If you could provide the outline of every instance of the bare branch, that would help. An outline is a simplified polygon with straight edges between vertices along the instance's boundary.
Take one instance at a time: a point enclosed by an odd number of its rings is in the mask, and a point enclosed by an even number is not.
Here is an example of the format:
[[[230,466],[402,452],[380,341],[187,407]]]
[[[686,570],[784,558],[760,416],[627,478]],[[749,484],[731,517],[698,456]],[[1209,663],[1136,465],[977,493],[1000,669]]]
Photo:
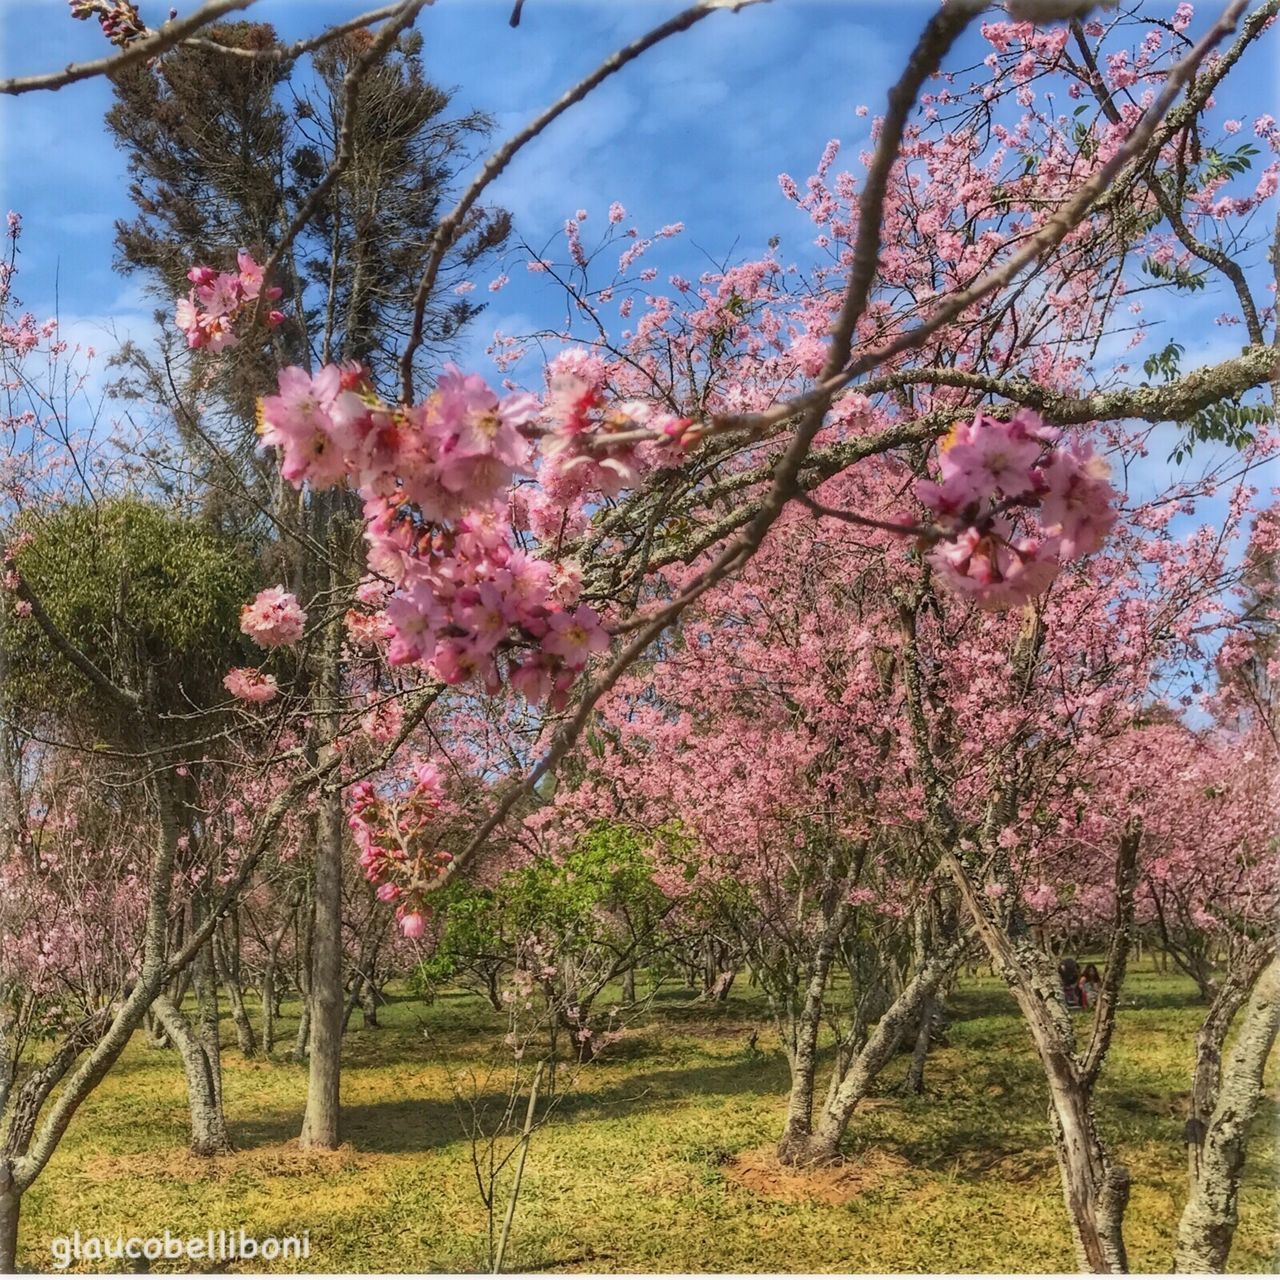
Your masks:
[[[642,37],[612,54],[592,72],[494,152],[455,206],[439,223],[433,237],[431,255],[414,296],[414,310],[410,334],[401,359],[402,400],[407,404],[412,401],[414,392],[413,360],[423,341],[426,308],[444,258],[457,239],[465,218],[487,186],[503,172],[517,153],[559,117],[611,76],[671,35],[687,30],[717,9],[731,8],[735,10],[761,0],[702,0],[695,5],[654,28]]]
[[[317,35],[300,39],[289,45],[279,44],[260,49],[241,48],[224,44],[216,40],[196,37],[183,42],[183,46],[221,53],[249,61],[272,62],[284,65],[295,61],[300,57],[350,33],[392,17],[400,10],[402,4],[398,1],[327,28]]]
[[[102,75],[110,75],[155,57],[185,40],[195,32],[232,12],[248,8],[256,0],[209,0],[204,6],[186,17],[167,22],[150,34],[136,41],[121,53],[93,61],[69,65],[60,71],[0,81],[0,93],[14,95],[43,90],[56,90],[72,83]]]
[[[354,150],[355,121],[361,85],[372,67],[385,56],[401,33],[414,22],[419,12],[434,0],[405,0],[393,8],[397,15],[384,24],[369,47],[345,74],[343,82],[344,106],[336,154],[325,175],[301,206],[263,267],[263,277],[270,277],[293,242],[326,199],[336,183],[351,161]],[[266,297],[265,290],[259,299],[258,310],[262,310]]]
[[[30,605],[32,616],[57,651],[89,680],[91,684],[115,703],[129,710],[137,710],[141,704],[141,695],[114,682],[86,655],[69,640],[46,611],[40,598],[19,573],[17,596]]]

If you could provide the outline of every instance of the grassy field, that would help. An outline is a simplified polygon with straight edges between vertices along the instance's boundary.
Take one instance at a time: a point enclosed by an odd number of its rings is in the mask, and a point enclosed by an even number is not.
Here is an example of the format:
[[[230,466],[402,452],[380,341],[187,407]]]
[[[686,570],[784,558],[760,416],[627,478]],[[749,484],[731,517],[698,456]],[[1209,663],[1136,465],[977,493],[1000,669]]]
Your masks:
[[[643,1021],[574,1080],[551,1125],[534,1135],[506,1265],[507,1270],[656,1271],[1058,1271],[1073,1265],[1046,1124],[1040,1073],[1011,1001],[996,982],[982,976],[964,980],[953,997],[949,1044],[930,1059],[927,1097],[898,1094],[907,1059],[890,1064],[877,1095],[856,1115],[843,1167],[816,1175],[783,1174],[767,1156],[781,1125],[787,1072],[762,1002],[746,991],[715,1010],[691,1001],[692,992],[663,992]],[[451,1083],[494,1059],[501,1035],[487,1005],[459,991],[428,1006],[402,998],[383,1011],[384,1028],[349,1032],[343,1083],[346,1148],[330,1155],[300,1152],[294,1143],[303,1109],[306,1070],[285,1062],[246,1061],[232,1047],[225,1054],[225,1093],[236,1153],[211,1161],[186,1155],[186,1095],[174,1055],[135,1043],[83,1111],[24,1205],[21,1258],[30,1269],[50,1269],[50,1239],[58,1235],[190,1234],[225,1225],[260,1237],[310,1231],[310,1261],[276,1265],[319,1272],[483,1269],[486,1223]],[[1181,1138],[1192,1035],[1200,1014],[1187,982],[1139,971],[1132,977],[1099,1101],[1105,1132],[1134,1175],[1127,1236],[1134,1270],[1166,1270],[1185,1184],[1186,1158]],[[1273,1271],[1277,1260],[1275,1072],[1255,1130],[1232,1263],[1237,1271]],[[746,1044],[755,1026],[762,1028],[757,1053]]]

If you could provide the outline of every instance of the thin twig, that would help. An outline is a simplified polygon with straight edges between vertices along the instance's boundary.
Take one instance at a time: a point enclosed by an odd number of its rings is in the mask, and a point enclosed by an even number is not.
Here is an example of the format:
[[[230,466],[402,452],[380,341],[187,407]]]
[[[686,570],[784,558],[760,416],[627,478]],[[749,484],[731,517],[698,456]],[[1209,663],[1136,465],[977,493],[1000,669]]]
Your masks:
[[[667,20],[635,41],[610,55],[600,66],[496,150],[454,207],[437,225],[427,264],[414,296],[412,325],[401,361],[402,400],[407,404],[412,402],[414,391],[413,360],[423,341],[426,308],[444,258],[457,239],[464,220],[483,192],[506,168],[518,152],[565,112],[581,101],[600,84],[669,36],[685,31],[717,9],[731,8],[735,10],[761,0],[701,0],[701,2]]]

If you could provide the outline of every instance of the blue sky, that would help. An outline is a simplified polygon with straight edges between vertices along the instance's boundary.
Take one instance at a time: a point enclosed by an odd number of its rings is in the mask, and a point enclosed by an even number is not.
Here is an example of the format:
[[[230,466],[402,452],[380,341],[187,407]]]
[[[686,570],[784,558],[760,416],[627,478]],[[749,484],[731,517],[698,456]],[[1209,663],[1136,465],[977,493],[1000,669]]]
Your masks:
[[[514,212],[517,231],[535,247],[558,235],[565,218],[581,207],[591,214],[585,233],[603,229],[608,204],[618,199],[643,234],[677,220],[687,229],[649,260],[662,271],[694,278],[714,260],[757,255],[774,233],[782,237],[785,254],[803,256],[814,229],[780,194],[776,175],[785,169],[800,179],[811,172],[828,138],[840,137],[848,160],[865,144],[868,119],[854,115],[860,103],[877,113],[910,45],[937,0],[901,0],[891,4],[830,0],[777,0],[719,13],[646,54],[559,121],[518,158],[489,194]],[[0,208],[18,209],[26,219],[18,294],[40,316],[59,310],[65,335],[108,349],[111,333],[146,338],[155,304],[134,280],[111,272],[113,221],[129,213],[123,160],[100,123],[111,96],[104,80],[92,80],[58,91],[0,100]],[[511,0],[438,0],[418,19],[430,75],[457,88],[458,108],[483,108],[496,118],[495,139],[507,136],[615,49],[682,7],[677,0],[527,0],[519,29],[508,26]],[[108,51],[95,22],[72,22],[64,0],[0,0],[0,75],[49,69]],[[493,330],[520,334],[560,322],[564,296],[553,282],[519,269],[475,325],[463,358],[477,364]],[[1176,335],[1187,344],[1187,366],[1231,355],[1240,333],[1212,325],[1220,299],[1202,294],[1172,298],[1159,344]],[[371,7],[375,0],[260,0],[248,13],[294,38]],[[1231,113],[1264,110],[1275,98],[1271,50],[1258,49],[1233,78]],[[972,64],[987,50],[974,34],[949,63]],[[143,0],[143,14],[153,24],[164,20],[170,0]],[[1143,11],[1171,13],[1174,5],[1155,0]],[[489,301],[481,275],[475,297]],[[563,258],[563,239],[555,239],[554,257]],[[1125,356],[1122,338],[1107,350]],[[185,13],[197,0],[177,0]]]
[[[492,199],[514,211],[518,229],[531,244],[540,244],[580,207],[602,226],[610,201],[620,200],[642,232],[679,220],[688,228],[679,257],[665,257],[663,266],[694,273],[708,265],[699,248],[717,258],[732,250],[758,252],[772,233],[804,232],[803,220],[787,207],[776,185],[780,170],[809,173],[828,138],[840,134],[850,146],[865,138],[865,123],[852,114],[857,103],[882,101],[888,77],[929,7],[784,3],[715,15],[650,53],[551,128],[492,189]],[[123,161],[100,124],[110,96],[105,83],[96,80],[53,93],[0,102],[0,204],[25,214],[22,294],[38,311],[52,303],[55,278],[64,317],[114,317],[129,326],[149,311],[131,282],[112,275],[109,265],[113,219],[127,212]],[[496,138],[509,134],[617,47],[679,8],[646,0],[585,3],[527,0],[520,28],[508,27],[508,0],[440,0],[419,19],[429,71],[442,84],[459,86],[458,105],[485,109],[497,119]],[[3,74],[50,68],[102,54],[105,46],[95,24],[71,22],[59,0],[5,0],[1,21]],[[553,285],[514,277],[480,326],[482,333],[554,319],[560,299]],[[292,38],[362,10],[367,4],[261,0],[250,12]],[[162,20],[168,3],[142,5],[148,20]]]

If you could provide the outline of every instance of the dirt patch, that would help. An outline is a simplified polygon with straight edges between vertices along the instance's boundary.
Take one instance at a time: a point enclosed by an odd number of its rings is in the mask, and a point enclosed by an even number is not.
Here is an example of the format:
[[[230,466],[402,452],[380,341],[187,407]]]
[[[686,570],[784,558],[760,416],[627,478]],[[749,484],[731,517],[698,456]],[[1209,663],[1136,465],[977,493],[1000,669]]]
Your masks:
[[[185,1150],[96,1157],[86,1163],[85,1172],[92,1180],[110,1180],[118,1178],[215,1182],[246,1173],[267,1177],[292,1177],[357,1170],[369,1165],[371,1157],[359,1155],[351,1145],[344,1145],[333,1151],[301,1149],[294,1140],[284,1143],[233,1151],[216,1157],[198,1157]]]
[[[724,1165],[724,1173],[729,1180],[764,1198],[789,1203],[813,1201],[833,1206],[849,1203],[884,1185],[900,1181],[913,1167],[908,1161],[894,1153],[874,1148],[836,1164],[808,1169],[794,1169],[779,1164],[772,1146],[741,1153]]]

